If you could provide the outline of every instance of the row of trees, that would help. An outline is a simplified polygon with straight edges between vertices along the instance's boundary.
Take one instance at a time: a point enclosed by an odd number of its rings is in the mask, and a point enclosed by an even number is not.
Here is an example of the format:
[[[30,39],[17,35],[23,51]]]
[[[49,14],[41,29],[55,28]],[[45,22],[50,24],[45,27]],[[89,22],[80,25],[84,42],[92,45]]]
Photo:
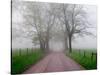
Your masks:
[[[76,35],[81,35],[81,36],[85,34],[92,34],[86,30],[90,27],[90,25],[87,20],[87,16],[86,11],[85,11],[83,6],[81,5],[71,4],[67,4],[47,3],[31,2],[16,2],[14,1],[12,2],[13,10],[15,9],[19,11],[23,16],[23,24],[26,26],[28,34],[28,37],[31,36],[33,40],[34,45],[35,44],[39,44],[41,49],[46,52],[50,51],[49,50],[49,44],[50,40],[55,36],[53,35],[59,34],[58,36],[59,37],[60,37],[59,35],[61,35],[62,36],[64,40],[65,48],[65,50],[69,50],[69,52],[72,52],[72,43],[73,37],[74,39]],[[62,35],[61,34],[63,34],[63,36]],[[56,38],[57,40],[57,37]]]

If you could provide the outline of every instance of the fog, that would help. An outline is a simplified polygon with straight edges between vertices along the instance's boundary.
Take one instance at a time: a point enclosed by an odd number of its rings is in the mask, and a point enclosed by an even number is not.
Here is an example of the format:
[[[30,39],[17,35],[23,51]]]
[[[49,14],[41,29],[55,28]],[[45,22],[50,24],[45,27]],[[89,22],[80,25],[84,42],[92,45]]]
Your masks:
[[[90,48],[97,48],[97,40],[96,36],[98,35],[96,35],[97,31],[96,33],[97,18],[97,8],[96,6],[88,5],[84,5],[86,8],[86,12],[89,14],[87,14],[89,22],[94,26],[92,27],[94,27],[96,28],[88,29],[88,31],[91,31],[95,36],[96,37],[92,36],[87,36],[81,37],[77,36],[77,38],[75,38],[72,42],[72,47],[75,48],[79,49]],[[33,42],[32,44],[32,39],[30,37],[26,37],[22,35],[26,35],[21,31],[16,31],[16,29],[19,30],[17,29],[21,30],[19,29],[22,28],[22,30],[26,31],[27,34],[27,30],[25,30],[24,25],[18,24],[21,23],[23,20],[22,14],[19,14],[21,13],[16,10],[13,10],[12,13],[12,48],[29,48],[40,47],[37,45],[38,46],[34,46]],[[51,40],[50,43],[50,48],[51,50],[55,50],[58,51],[63,50],[64,46],[62,41],[58,40],[60,41]],[[18,37],[15,36],[17,35]]]

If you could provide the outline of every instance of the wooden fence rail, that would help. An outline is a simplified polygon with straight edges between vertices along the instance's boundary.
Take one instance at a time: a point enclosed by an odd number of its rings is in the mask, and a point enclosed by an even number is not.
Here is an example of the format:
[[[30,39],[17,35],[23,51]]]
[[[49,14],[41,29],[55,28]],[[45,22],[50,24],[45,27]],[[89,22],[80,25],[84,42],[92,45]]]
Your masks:
[[[97,61],[97,53],[92,52],[90,56],[92,62],[95,57]],[[80,50],[78,50],[79,55],[83,54],[83,58],[84,57],[86,57],[87,52],[85,51],[84,50],[82,54],[82,51]]]
[[[36,50],[32,48],[27,48],[23,50],[24,49],[19,48],[21,49],[19,49],[15,51],[13,51],[13,55],[17,55],[20,56],[24,54],[30,55],[29,54],[34,52]]]

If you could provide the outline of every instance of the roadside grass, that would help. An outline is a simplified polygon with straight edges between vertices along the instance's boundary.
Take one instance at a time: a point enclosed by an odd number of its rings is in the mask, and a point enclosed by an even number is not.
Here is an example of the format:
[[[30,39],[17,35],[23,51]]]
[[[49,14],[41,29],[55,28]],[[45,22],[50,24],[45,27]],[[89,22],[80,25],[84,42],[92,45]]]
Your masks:
[[[97,55],[96,52],[97,54],[96,50],[79,50],[81,51],[77,50],[73,50],[72,53],[68,54],[67,52],[68,57],[69,56],[81,65],[86,69],[88,70],[97,69]],[[96,55],[92,55],[92,53],[95,53]]]
[[[32,65],[36,63],[41,59],[43,58],[44,54],[41,50],[37,49],[39,50],[32,51],[30,48],[30,52],[26,53],[26,50],[21,50],[21,54],[18,54],[18,51],[16,51],[12,52],[12,57],[11,70],[11,74],[19,74],[23,72],[27,69]]]

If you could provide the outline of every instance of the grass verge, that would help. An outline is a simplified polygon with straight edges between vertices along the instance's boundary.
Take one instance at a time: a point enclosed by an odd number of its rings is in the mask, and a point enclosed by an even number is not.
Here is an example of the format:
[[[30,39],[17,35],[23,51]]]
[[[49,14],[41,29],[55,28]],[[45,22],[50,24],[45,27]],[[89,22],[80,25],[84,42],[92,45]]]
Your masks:
[[[68,57],[69,56],[81,65],[86,69],[88,70],[97,69],[97,55],[92,55],[92,53],[96,53],[96,51],[88,50],[83,50],[79,51],[77,50],[73,50],[72,53],[68,54],[67,52]]]
[[[19,74],[23,72],[27,69],[32,65],[36,63],[41,59],[43,58],[44,54],[41,50],[36,50],[29,53],[27,53],[23,50],[21,50],[21,54],[22,53],[24,54],[18,55],[15,51],[13,56],[13,51],[12,54],[12,59],[11,70],[11,74]]]

